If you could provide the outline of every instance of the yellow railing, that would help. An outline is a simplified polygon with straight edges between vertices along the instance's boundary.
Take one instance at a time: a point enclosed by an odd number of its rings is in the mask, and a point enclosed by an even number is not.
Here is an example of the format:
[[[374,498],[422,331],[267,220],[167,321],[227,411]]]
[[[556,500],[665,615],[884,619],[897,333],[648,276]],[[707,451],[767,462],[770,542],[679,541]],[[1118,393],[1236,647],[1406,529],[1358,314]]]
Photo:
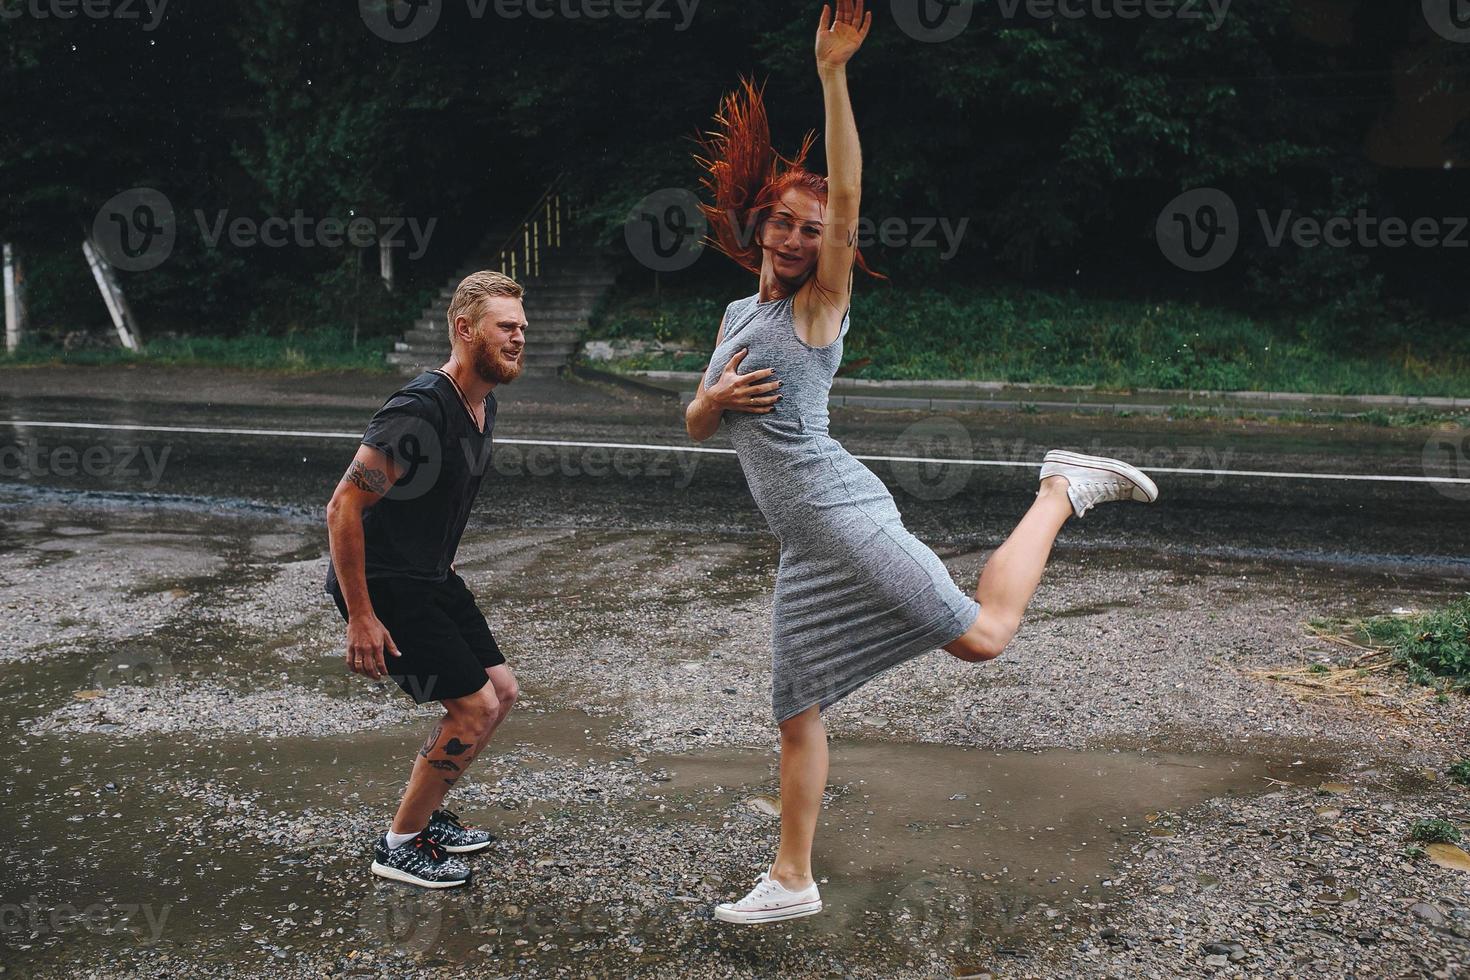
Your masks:
[[[501,272],[515,279],[523,275],[529,279],[541,275],[543,254],[562,246],[567,225],[576,217],[577,211],[564,193],[563,188],[565,174],[559,174],[544,190],[519,224],[503,242],[497,254]]]

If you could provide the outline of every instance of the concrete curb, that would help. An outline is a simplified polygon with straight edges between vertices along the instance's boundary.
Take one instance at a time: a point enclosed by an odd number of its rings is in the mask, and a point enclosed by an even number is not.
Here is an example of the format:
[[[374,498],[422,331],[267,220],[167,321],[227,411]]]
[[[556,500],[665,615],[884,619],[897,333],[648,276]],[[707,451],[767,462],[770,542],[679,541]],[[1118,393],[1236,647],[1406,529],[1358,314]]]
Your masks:
[[[1164,415],[1174,406],[1158,404],[1123,404],[1088,402],[1021,401],[997,399],[986,400],[901,398],[873,396],[853,396],[831,395],[828,403],[830,408],[841,407],[962,413],[980,411],[1017,411],[1028,410],[1093,414],[1107,414],[1126,411],[1136,414]],[[677,392],[681,405],[687,406],[694,396],[693,391]],[[1289,409],[1260,409],[1260,414],[1285,415]],[[666,393],[672,395],[677,393],[666,389]]]
[[[1293,392],[1180,390],[1140,388],[1126,394],[1132,397],[1159,396],[1157,401],[1116,401],[1109,397],[1124,393],[1100,392],[1093,386],[1043,386],[985,381],[940,380],[926,381],[881,381],[839,378],[834,382],[830,405],[839,406],[941,411],[1018,410],[1027,405],[1042,410],[1085,412],[1131,412],[1162,414],[1177,406],[1204,401],[1215,403],[1198,407],[1241,408],[1263,414],[1285,414],[1324,405],[1359,408],[1365,411],[1386,408],[1470,409],[1470,398],[1384,395],[1339,395]],[[650,383],[698,384],[699,372],[641,371],[635,376]],[[885,389],[941,389],[945,397],[899,396],[878,394]],[[1074,400],[1016,397],[1028,391],[1039,395],[1069,393],[1076,395]],[[949,396],[949,392],[985,393],[985,397],[969,398]],[[1229,402],[1249,403],[1235,406]],[[680,395],[687,402],[687,392]]]
[[[606,371],[589,367],[582,363],[574,363],[568,366],[568,374],[575,378],[611,384],[640,393],[668,399],[676,399],[681,397],[680,392],[671,388],[650,383],[637,376]],[[699,376],[694,372],[695,385]],[[683,399],[687,403],[688,397]]]

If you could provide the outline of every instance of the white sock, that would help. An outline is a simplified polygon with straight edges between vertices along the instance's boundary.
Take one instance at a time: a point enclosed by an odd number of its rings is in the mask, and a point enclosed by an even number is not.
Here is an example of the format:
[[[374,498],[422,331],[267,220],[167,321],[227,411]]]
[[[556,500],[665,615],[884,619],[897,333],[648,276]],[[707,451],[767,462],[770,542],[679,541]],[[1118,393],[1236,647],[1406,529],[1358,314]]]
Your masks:
[[[402,846],[417,836],[418,832],[403,834],[393,832],[390,828],[386,835],[388,847],[392,849]]]

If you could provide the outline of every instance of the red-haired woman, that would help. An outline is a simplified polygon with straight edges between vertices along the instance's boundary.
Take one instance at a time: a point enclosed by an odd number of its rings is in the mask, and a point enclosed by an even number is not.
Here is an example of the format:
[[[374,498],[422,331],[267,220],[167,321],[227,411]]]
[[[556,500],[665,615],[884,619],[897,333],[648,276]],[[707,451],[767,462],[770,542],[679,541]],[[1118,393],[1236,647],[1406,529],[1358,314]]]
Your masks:
[[[1156,500],[1157,488],[1143,473],[1121,461],[1052,450],[1043,461],[1037,498],[1004,544],[988,558],[973,598],[958,588],[937,556],[906,530],[886,486],[828,434],[827,395],[843,352],[854,263],[867,270],[855,247],[860,191],[860,152],[844,71],[872,25],[861,0],[838,0],[836,15],[824,4],[814,50],[825,101],[827,177],[801,168],[812,140],[778,173],[760,93],[748,81],[725,101],[698,159],[715,202],[703,206],[719,249],[759,276],[758,293],[728,305],[713,356],[685,420],[690,437],[703,441],[725,423],[752,493],[781,545],[773,609],[773,711],[781,736],[781,836],[775,860],[745,898],[716,906],[715,917],[730,923],[769,922],[812,914],[822,907],[809,860],[828,770],[826,735],[820,712],[888,668],[938,647],[970,663],[990,660],[1007,646],[1040,579],[1056,535],[1067,519],[1107,500]]]

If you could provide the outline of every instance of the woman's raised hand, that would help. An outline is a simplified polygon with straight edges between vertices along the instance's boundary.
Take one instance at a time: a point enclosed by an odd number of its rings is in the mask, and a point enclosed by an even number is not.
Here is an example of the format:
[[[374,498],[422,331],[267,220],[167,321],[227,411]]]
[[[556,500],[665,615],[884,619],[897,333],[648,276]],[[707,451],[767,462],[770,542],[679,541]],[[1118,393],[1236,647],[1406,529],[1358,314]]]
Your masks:
[[[715,384],[706,389],[706,396],[722,409],[751,413],[770,413],[781,396],[775,393],[781,383],[777,381],[767,380],[774,372],[774,368],[767,368],[743,374],[736,369],[748,352],[748,348],[743,348],[735,353],[724,368]]]
[[[815,51],[818,68],[844,66],[860,47],[871,26],[871,12],[864,13],[863,0],[837,0],[837,14],[833,20],[830,5],[824,4],[816,36]]]

